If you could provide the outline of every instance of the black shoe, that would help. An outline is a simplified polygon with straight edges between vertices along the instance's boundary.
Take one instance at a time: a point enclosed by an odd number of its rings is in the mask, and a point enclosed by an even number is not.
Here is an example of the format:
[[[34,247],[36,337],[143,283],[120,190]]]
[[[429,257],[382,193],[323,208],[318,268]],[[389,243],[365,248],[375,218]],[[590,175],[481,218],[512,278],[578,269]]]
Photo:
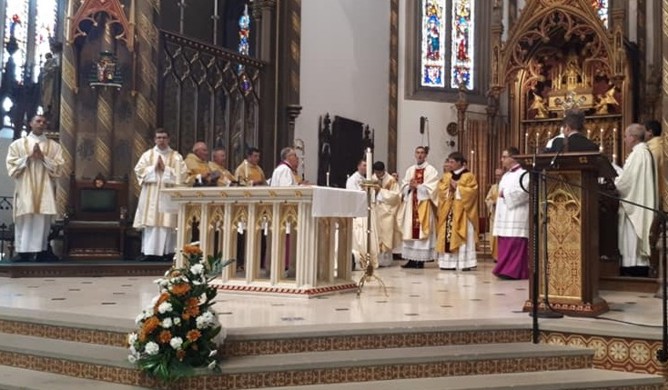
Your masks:
[[[476,269],[478,267],[476,266],[472,266],[474,267],[470,267],[462,268],[462,271],[471,271]]]
[[[166,262],[172,262],[174,260],[175,254],[176,253],[171,253],[167,254],[166,253],[163,257],[162,255],[162,260]]]
[[[416,262],[412,260],[409,260],[408,262],[403,265],[401,265],[401,268],[417,268]]]
[[[455,268],[448,268],[440,267],[440,270],[447,271],[454,271],[457,269]]]
[[[425,264],[425,262],[416,262],[416,268],[421,269],[423,269]]]
[[[23,262],[27,262],[29,259],[29,257],[30,253],[16,253],[10,260],[10,262],[15,263]]]
[[[149,260],[148,256],[141,254],[143,255],[138,256],[136,259],[136,261],[142,262],[149,261]]]

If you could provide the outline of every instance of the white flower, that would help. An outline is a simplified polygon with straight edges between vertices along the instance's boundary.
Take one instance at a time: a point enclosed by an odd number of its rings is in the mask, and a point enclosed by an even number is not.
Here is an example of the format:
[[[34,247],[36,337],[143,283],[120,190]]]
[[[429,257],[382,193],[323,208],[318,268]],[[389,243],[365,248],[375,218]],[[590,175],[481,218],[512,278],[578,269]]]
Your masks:
[[[159,346],[157,343],[150,341],[145,345],[145,352],[149,355],[156,355],[159,351]]]
[[[213,361],[209,363],[208,368],[208,369],[212,370],[216,367],[217,363],[214,359]]]
[[[172,304],[168,302],[162,302],[158,307],[158,309],[159,313],[163,314],[167,312],[171,312],[173,308],[172,309]]]
[[[173,324],[177,326],[181,324],[181,319],[178,317],[174,317],[173,319],[172,317],[173,323]]]
[[[202,282],[195,280],[191,282],[193,283],[192,284],[196,286],[198,286],[202,284]]]
[[[204,266],[201,264],[196,264],[192,266],[191,265],[190,272],[192,273],[196,275],[197,275],[201,274],[204,270]]]
[[[128,337],[128,344],[132,346],[137,341],[137,337],[138,337],[136,333],[130,333]]]
[[[135,348],[133,344],[129,349],[131,354],[137,356],[138,354],[137,350]]]
[[[128,361],[133,364],[137,362],[137,360],[136,356],[132,355],[129,355],[128,357]]]
[[[143,321],[145,318],[145,312],[142,311],[139,315],[138,314],[135,320],[135,324],[139,325],[139,323]]]
[[[166,318],[162,321],[161,326],[161,327],[167,329],[171,327],[172,327],[173,323],[171,318]]]
[[[218,351],[216,350],[212,350],[209,355],[209,357],[213,357],[217,355]]]
[[[170,340],[170,346],[174,349],[178,349],[182,346],[183,342],[182,338],[178,337],[175,337]]]

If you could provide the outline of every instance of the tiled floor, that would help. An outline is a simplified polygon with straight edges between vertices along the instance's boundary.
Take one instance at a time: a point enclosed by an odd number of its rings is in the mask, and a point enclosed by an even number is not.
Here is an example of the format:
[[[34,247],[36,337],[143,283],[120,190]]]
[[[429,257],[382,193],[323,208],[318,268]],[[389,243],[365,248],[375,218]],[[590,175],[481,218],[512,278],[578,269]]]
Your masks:
[[[519,322],[532,320],[520,310],[528,296],[528,281],[501,281],[491,274],[492,262],[480,262],[478,269],[470,272],[440,271],[435,263],[427,264],[427,268],[420,270],[406,270],[399,267],[401,262],[377,271],[387,286],[387,297],[377,282],[368,282],[360,297],[353,293],[331,295],[313,299],[219,294],[217,307],[222,322],[228,329],[271,326],[290,326],[306,324],[337,324],[464,319],[486,319],[515,318]],[[34,278],[16,279],[0,278],[0,310],[5,307],[109,318],[131,320],[157,295],[157,287],[150,277],[112,277],[106,278]],[[658,331],[661,323],[661,301],[650,294],[602,291],[601,296],[607,300],[612,310],[601,317],[630,322]],[[586,319],[592,322],[608,321],[601,319]],[[356,272],[354,277],[358,279],[362,273]]]

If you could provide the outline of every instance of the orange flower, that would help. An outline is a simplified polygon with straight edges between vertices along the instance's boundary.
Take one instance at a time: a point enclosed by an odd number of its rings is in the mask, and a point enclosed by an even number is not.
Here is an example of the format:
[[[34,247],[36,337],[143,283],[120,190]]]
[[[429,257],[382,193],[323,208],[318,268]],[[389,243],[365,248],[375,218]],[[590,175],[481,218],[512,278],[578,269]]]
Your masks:
[[[171,288],[172,293],[177,296],[181,296],[184,295],[189,292],[191,288],[189,284],[185,283],[180,283],[173,285]]]
[[[158,339],[160,343],[166,344],[169,343],[172,337],[172,336],[171,332],[167,330],[162,330],[164,331],[160,332]]]
[[[194,329],[187,332],[186,337],[188,341],[194,342],[198,340],[201,336],[201,332],[198,330]]]
[[[192,317],[199,315],[200,311],[199,304],[199,300],[196,298],[189,298],[186,302],[186,306],[182,315],[182,319],[187,320],[188,320]]]
[[[179,361],[181,361],[185,358],[186,354],[185,350],[181,349],[176,352],[177,359],[178,357]]]
[[[147,335],[151,333],[159,326],[160,322],[160,320],[155,316],[150,316],[144,323],[142,331],[143,331],[145,335]]]
[[[183,253],[190,256],[201,256],[202,252],[198,246],[192,245],[185,245],[183,249]]]

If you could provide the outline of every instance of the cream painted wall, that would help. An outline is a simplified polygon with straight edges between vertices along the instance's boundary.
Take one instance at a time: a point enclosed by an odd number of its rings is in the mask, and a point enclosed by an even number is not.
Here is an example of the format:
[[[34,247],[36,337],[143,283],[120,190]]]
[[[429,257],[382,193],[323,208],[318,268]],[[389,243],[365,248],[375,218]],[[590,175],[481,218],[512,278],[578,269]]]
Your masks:
[[[365,123],[375,130],[375,159],[387,160],[389,49],[390,4],[388,0],[302,0],[300,104],[304,107],[296,121],[295,138],[304,139],[306,152],[305,163],[307,180],[315,183],[317,176],[318,118],[328,112],[331,116],[337,115]]]
[[[317,142],[318,117],[327,112],[367,123],[375,130],[376,154],[373,159],[387,161],[388,96],[390,9],[388,0],[302,0],[301,81],[300,99],[303,109],[296,121],[295,137],[303,139],[306,145],[306,179],[315,182],[317,173]],[[447,123],[456,122],[456,111],[452,103],[431,102],[405,99],[405,13],[407,1],[415,0],[400,0],[399,13],[399,62],[397,167],[402,176],[406,168],[414,163],[414,148],[426,142],[419,133],[419,117],[425,116],[429,118],[431,151],[429,161],[440,170],[444,159],[453,149],[445,144],[453,138],[444,133]],[[484,113],[484,107],[471,105],[468,110]]]

